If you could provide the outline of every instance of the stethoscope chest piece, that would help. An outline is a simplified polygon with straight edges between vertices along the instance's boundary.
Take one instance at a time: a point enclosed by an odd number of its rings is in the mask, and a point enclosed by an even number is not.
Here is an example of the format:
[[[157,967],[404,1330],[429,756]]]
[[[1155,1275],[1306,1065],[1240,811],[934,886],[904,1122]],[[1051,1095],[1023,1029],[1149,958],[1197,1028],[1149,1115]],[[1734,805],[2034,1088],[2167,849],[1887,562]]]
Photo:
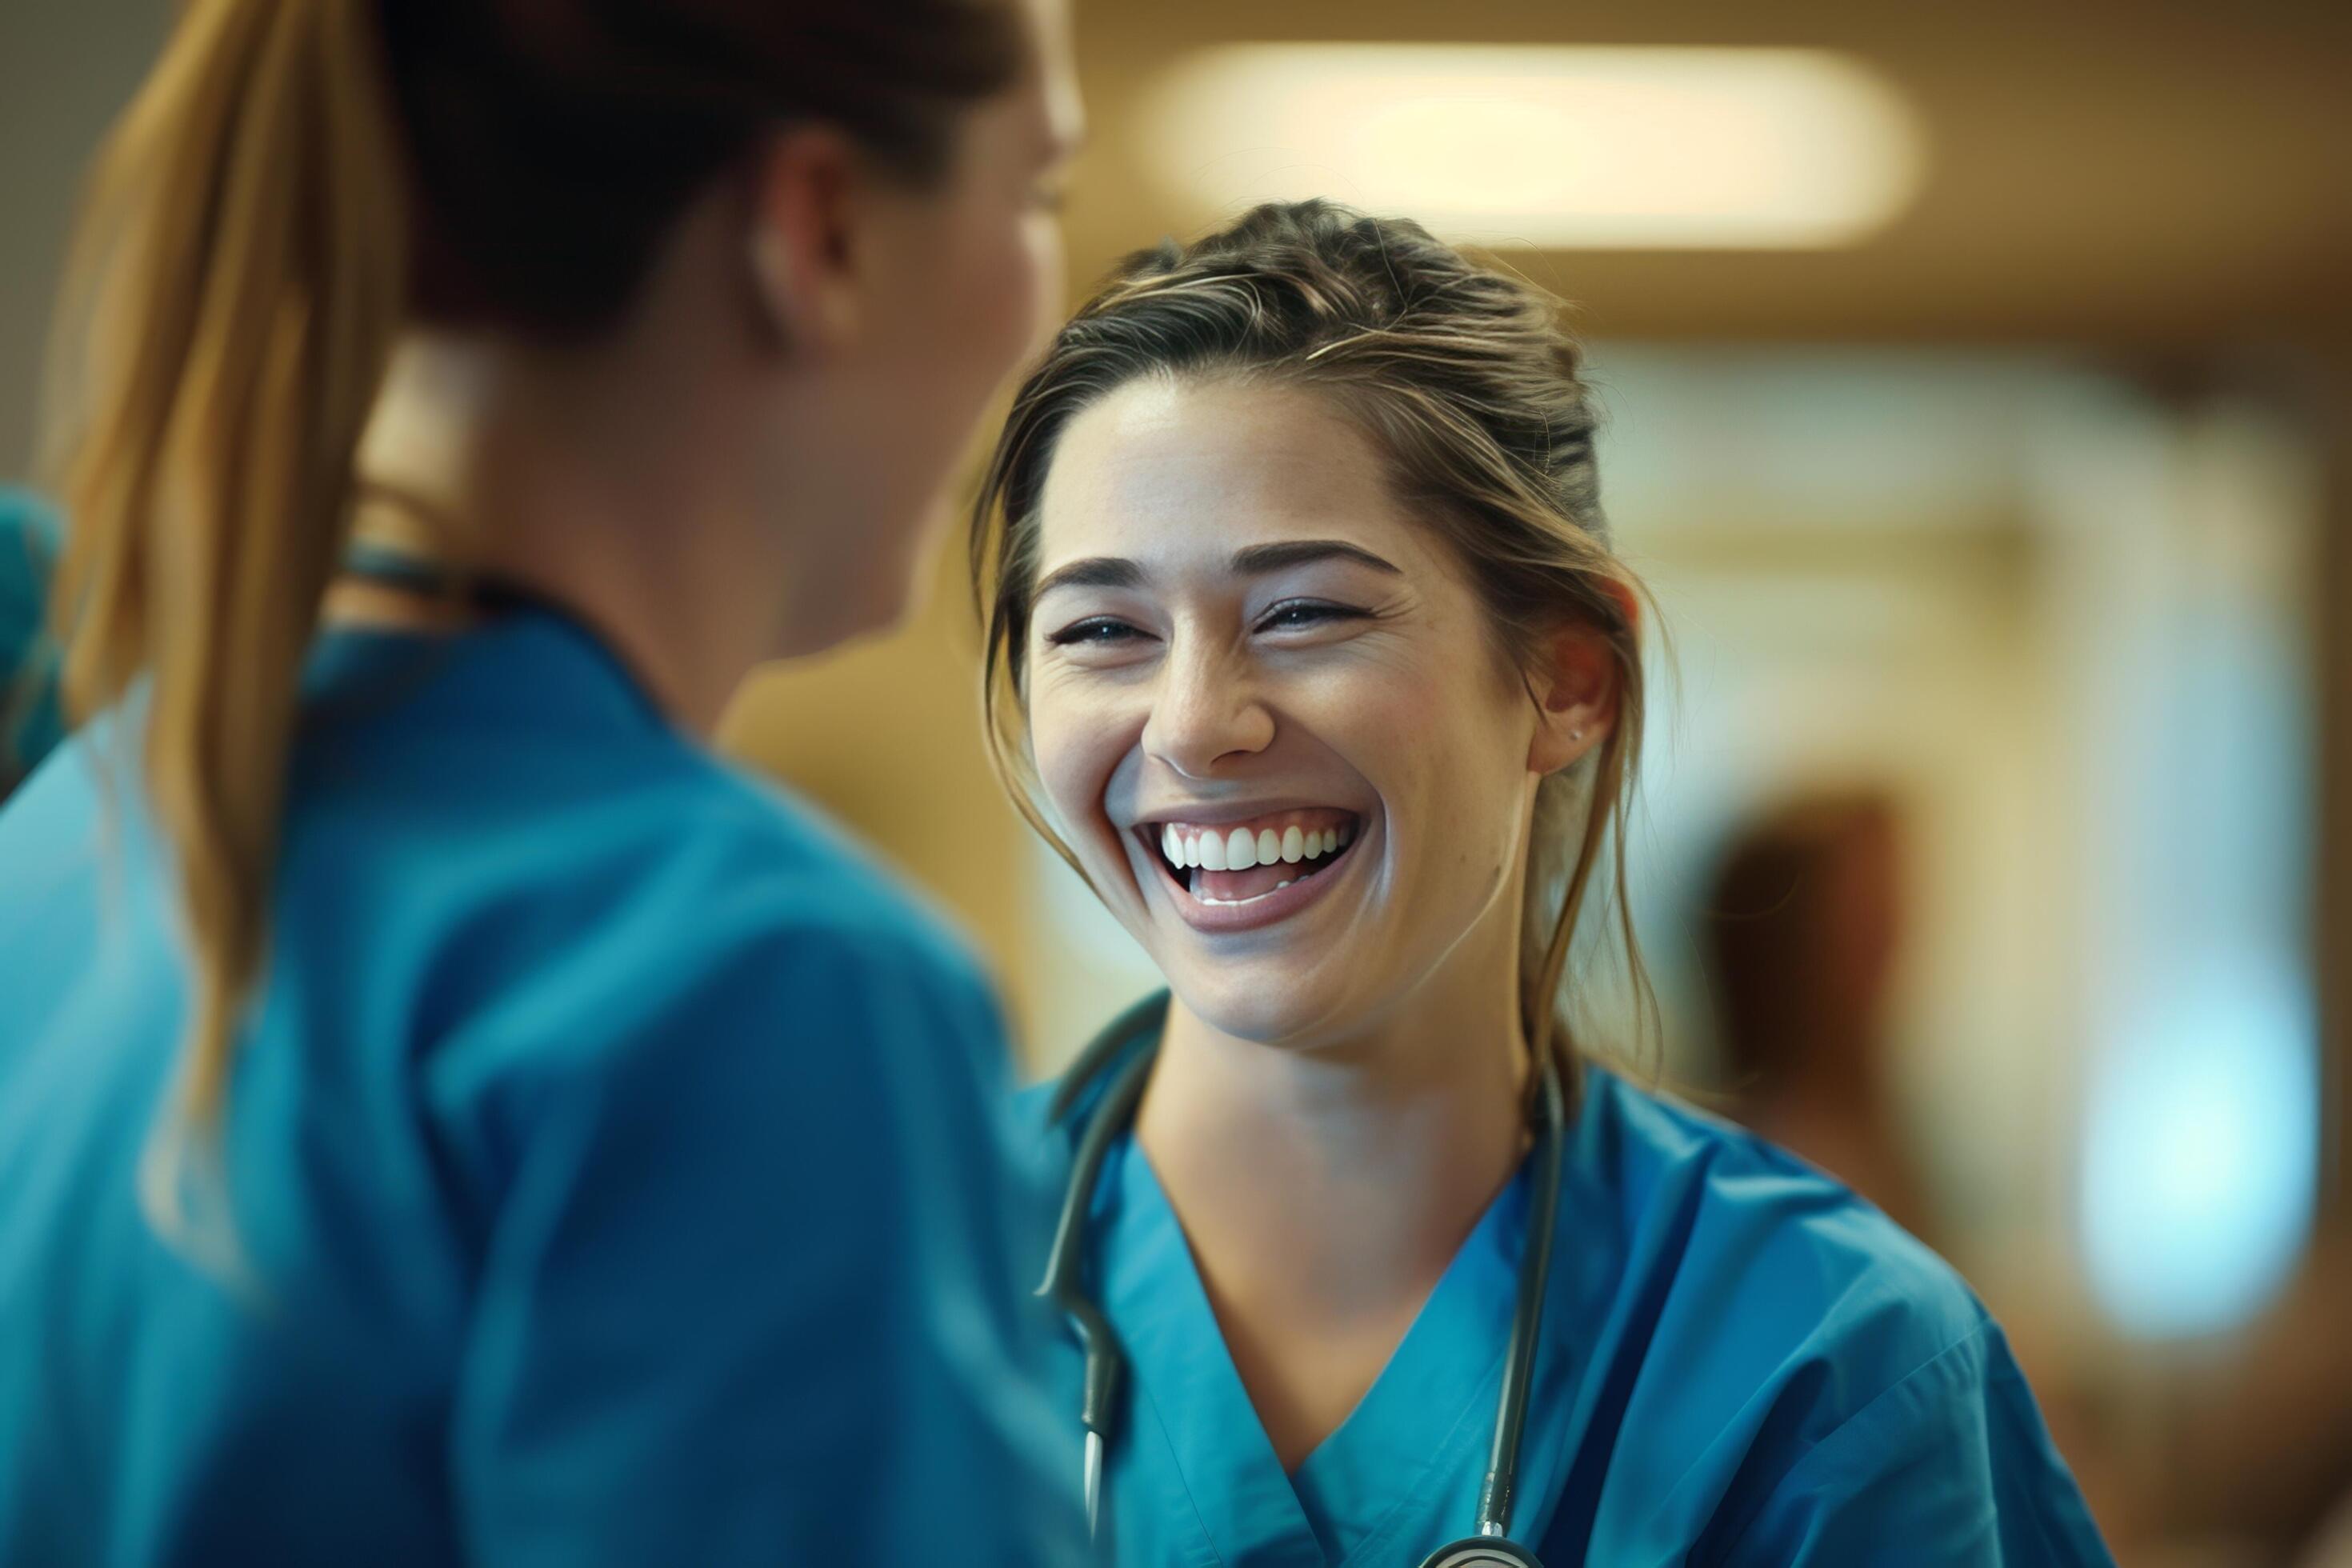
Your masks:
[[[1425,1559],[1421,1568],[1543,1568],[1541,1562],[1531,1551],[1507,1539],[1487,1535],[1464,1539],[1441,1547]]]

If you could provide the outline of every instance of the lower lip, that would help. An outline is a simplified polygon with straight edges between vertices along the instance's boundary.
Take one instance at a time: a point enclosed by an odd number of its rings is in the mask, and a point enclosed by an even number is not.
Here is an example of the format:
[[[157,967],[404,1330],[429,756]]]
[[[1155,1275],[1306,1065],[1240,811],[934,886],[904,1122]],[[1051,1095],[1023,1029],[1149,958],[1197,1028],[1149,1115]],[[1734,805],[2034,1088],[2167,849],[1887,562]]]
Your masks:
[[[1208,904],[1194,897],[1157,852],[1150,855],[1181,919],[1194,930],[1210,933],[1227,933],[1257,930],[1286,920],[1313,903],[1350,869],[1355,850],[1364,840],[1364,826],[1360,823],[1356,835],[1314,874],[1244,903]]]

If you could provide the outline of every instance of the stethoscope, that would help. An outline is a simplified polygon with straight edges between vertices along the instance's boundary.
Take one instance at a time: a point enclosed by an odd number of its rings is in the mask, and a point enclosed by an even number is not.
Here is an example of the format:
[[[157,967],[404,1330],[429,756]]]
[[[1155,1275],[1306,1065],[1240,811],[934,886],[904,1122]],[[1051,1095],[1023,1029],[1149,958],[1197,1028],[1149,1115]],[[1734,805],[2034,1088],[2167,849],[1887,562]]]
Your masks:
[[[1097,1532],[1104,1486],[1104,1462],[1125,1365],[1123,1352],[1107,1318],[1083,1286],[1085,1226],[1103,1162],[1113,1141],[1130,1128],[1164,1028],[1170,995],[1164,991],[1128,1009],[1098,1035],[1063,1079],[1049,1105],[1049,1120],[1058,1125],[1096,1080],[1109,1073],[1101,1099],[1082,1130],[1039,1294],[1066,1315],[1086,1352],[1080,1418],[1086,1432],[1084,1486],[1089,1535]],[[1528,1396],[1538,1346],[1563,1165],[1566,1108],[1556,1064],[1547,1050],[1540,1064],[1539,1168],[1529,1208],[1526,1246],[1486,1473],[1478,1502],[1475,1533],[1439,1548],[1423,1560],[1421,1568],[1543,1568],[1534,1552],[1508,1539]]]

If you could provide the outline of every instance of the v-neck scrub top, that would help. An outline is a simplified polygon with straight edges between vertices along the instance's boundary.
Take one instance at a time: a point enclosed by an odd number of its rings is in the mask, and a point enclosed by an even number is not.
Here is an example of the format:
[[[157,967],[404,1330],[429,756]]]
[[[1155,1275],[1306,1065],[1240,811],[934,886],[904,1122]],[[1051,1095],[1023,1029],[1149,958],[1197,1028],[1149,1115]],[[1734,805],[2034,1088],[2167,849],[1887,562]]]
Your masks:
[[[1948,1266],[1845,1188],[1744,1131],[1664,1100],[1595,1066],[1569,1132],[1552,1268],[1522,1453],[1513,1538],[1536,1547],[1549,1568],[1642,1568],[1662,1564],[1918,1568],[2112,1563],[1998,1326]],[[1087,1280],[1125,1348],[1130,1369],[1107,1468],[1104,1558],[1126,1568],[1412,1568],[1438,1545],[1473,1532],[1511,1322],[1532,1176],[1531,1158],[1490,1204],[1361,1403],[1297,1468],[1286,1475],[1236,1374],[1176,1215],[1139,1147],[1124,1136],[1110,1148],[1090,1216]],[[1076,1415],[1082,1362],[1071,1340],[1058,1372],[1068,1484],[1082,1474]],[[1064,1177],[1091,1097],[1045,1136],[1049,1178]]]
[[[1034,1458],[1052,1429],[1021,1348],[1003,1122],[1010,1084],[994,1006],[972,960],[865,857],[805,809],[672,730],[599,645],[564,619],[534,611],[450,637],[331,631],[310,664],[272,904],[272,956],[240,1032],[223,1138],[228,1205],[252,1287],[236,1289],[153,1235],[135,1202],[135,1171],[177,1059],[188,1002],[176,889],[128,757],[102,822],[100,770],[138,743],[134,720],[104,720],[58,750],[0,812],[0,1563],[451,1564],[1054,1563],[1078,1547],[1078,1510]]]

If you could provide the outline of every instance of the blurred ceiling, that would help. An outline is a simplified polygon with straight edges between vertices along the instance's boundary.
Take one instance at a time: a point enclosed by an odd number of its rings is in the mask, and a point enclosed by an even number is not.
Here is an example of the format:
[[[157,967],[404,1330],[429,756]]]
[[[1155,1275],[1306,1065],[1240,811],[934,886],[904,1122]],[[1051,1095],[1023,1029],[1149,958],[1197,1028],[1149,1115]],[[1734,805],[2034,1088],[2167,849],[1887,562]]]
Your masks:
[[[1928,170],[1917,201],[1887,228],[1852,249],[1816,251],[1518,251],[1511,262],[1580,305],[1587,331],[1613,338],[2062,342],[2161,348],[2352,336],[2352,4],[2263,0],[2231,6],[2092,0],[2059,6],[1988,0],[1963,8],[1834,0],[1767,6],[1720,0],[1656,0],[1609,8],[1489,0],[1407,5],[1395,0],[1079,0],[1079,55],[1095,142],[1076,171],[1069,219],[1074,288],[1097,277],[1125,250],[1215,222],[1152,174],[1137,110],[1155,77],[1184,51],[1234,42],[1374,41],[1803,47],[1847,50],[1906,94],[1927,130]]]

